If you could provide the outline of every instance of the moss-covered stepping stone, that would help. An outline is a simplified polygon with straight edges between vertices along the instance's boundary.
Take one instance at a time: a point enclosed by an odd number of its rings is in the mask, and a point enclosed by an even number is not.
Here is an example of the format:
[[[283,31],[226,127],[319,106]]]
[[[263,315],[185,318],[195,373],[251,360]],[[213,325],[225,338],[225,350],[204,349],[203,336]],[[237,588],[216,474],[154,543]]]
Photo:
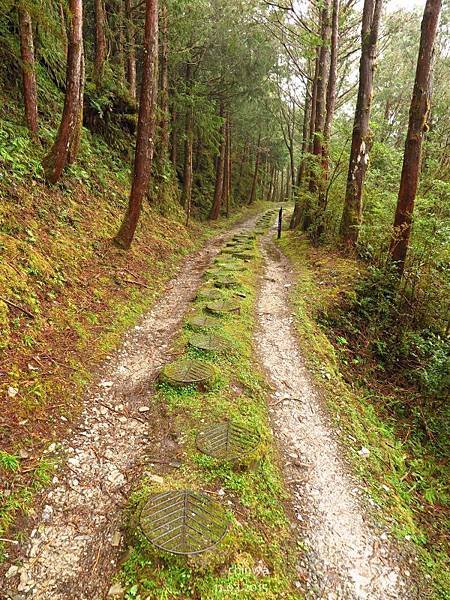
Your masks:
[[[200,290],[197,294],[197,299],[211,300],[215,300],[222,299],[223,297],[222,293],[217,289],[209,289],[205,290]]]
[[[202,429],[198,434],[196,438],[196,447],[203,453],[218,459],[234,461],[243,458],[256,450],[260,444],[261,439],[259,434],[256,430],[238,425],[229,421],[224,423],[218,423],[210,425]]]
[[[206,310],[214,314],[219,314],[236,312],[240,312],[240,307],[238,303],[231,300],[221,300],[223,301],[218,301],[206,304]]]
[[[218,288],[231,288],[235,287],[239,284],[238,283],[234,278],[228,277],[219,277],[214,280],[214,285]]]
[[[162,378],[169,382],[171,384],[176,386],[205,384],[212,380],[215,373],[212,366],[197,359],[183,358],[165,366],[162,372]]]
[[[197,334],[193,334],[189,339],[189,344],[195,348],[208,351],[215,352],[220,352],[226,350],[229,346],[228,342],[223,338],[217,335],[208,333],[205,334],[199,333]]]
[[[211,316],[205,315],[194,315],[187,321],[189,325],[193,328],[206,328],[211,327],[217,324],[217,320]]]
[[[229,520],[222,506],[205,494],[189,490],[177,490],[151,495],[142,506],[139,517],[139,525],[146,538],[155,546],[164,551],[180,555],[195,555],[206,551],[217,545],[224,536],[228,528]]]

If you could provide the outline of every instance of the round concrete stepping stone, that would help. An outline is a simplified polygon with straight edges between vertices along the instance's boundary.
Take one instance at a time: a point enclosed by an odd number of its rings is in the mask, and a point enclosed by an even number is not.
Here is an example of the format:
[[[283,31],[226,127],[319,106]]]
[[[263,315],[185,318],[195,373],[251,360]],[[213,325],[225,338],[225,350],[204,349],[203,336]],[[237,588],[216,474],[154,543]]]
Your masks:
[[[203,453],[218,459],[234,461],[243,458],[257,449],[261,441],[260,435],[256,430],[238,425],[229,421],[224,423],[217,423],[207,426],[200,431],[196,438],[196,447]]]
[[[192,328],[206,328],[214,326],[217,324],[217,320],[211,316],[205,315],[195,315],[190,318],[187,322]]]
[[[187,490],[178,490],[151,495],[142,507],[139,518],[139,524],[142,531],[151,544],[164,551],[180,555],[196,555],[211,549],[218,544],[227,532],[229,521],[222,506],[203,493]]]
[[[163,370],[162,375],[170,384],[177,386],[189,385],[193,384],[196,385],[205,384],[212,380],[214,376],[214,370],[212,366],[197,359],[183,358],[167,365]]]
[[[221,301],[218,301],[206,304],[206,310],[214,314],[218,314],[238,312],[240,311],[240,307],[238,303],[231,300],[225,300]]]
[[[230,347],[228,341],[221,337],[217,335],[208,333],[206,334],[199,333],[197,334],[193,334],[189,339],[189,344],[195,348],[208,351],[215,352],[220,352],[225,350]]]

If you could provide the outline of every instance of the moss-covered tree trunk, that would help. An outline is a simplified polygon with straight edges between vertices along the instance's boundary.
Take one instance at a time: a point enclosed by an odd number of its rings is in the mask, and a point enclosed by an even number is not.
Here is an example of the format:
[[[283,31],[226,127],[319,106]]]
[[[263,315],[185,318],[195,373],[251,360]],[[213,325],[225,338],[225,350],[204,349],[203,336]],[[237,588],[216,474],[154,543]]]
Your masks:
[[[49,153],[43,160],[43,165],[47,181],[54,184],[58,181],[68,161],[69,149],[76,126],[77,127],[80,108],[80,89],[82,81],[82,63],[83,49],[82,26],[83,19],[82,6],[82,0],[69,0],[70,25],[66,77],[66,91],[62,118],[55,141]]]
[[[143,49],[143,70],[139,109],[133,177],[128,207],[126,214],[115,240],[118,245],[125,249],[129,248],[133,239],[142,208],[142,202],[148,190],[150,179],[154,145],[156,113],[155,109],[157,92],[158,50],[158,0],[146,0],[146,10]]]
[[[394,231],[390,246],[390,257],[395,265],[399,274],[403,275],[411,231],[412,219],[420,172],[422,143],[430,111],[430,85],[434,48],[441,8],[442,0],[427,0],[422,20],[420,45],[413,92],[409,116],[409,125],[405,144],[405,148],[399,193],[394,222]]]
[[[25,111],[25,115],[28,128],[33,136],[36,137],[38,132],[38,115],[37,92],[33,35],[32,22],[30,14],[21,3],[18,8],[19,22],[20,48],[21,52],[22,66],[23,91]]]
[[[362,195],[363,185],[368,163],[371,144],[371,137],[369,127],[369,123],[372,99],[374,71],[379,27],[383,0],[365,0],[363,10],[362,32],[361,34],[362,44],[359,75],[359,86],[355,113],[344,207],[340,228],[340,234],[345,245],[351,247],[355,245],[358,239],[360,226],[362,221]]]

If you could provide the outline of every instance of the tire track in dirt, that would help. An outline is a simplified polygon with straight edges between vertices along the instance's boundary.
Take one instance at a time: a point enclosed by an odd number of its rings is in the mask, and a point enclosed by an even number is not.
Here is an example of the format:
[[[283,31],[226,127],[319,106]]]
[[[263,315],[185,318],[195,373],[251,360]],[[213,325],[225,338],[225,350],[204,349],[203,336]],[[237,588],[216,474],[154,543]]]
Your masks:
[[[86,392],[83,412],[78,425],[57,451],[65,458],[50,487],[36,499],[37,517],[32,531],[15,564],[6,566],[7,574],[0,589],[0,598],[44,600],[93,600],[105,597],[121,552],[120,528],[123,523],[123,511],[133,485],[141,477],[146,456],[155,449],[155,441],[149,438],[149,423],[152,419],[152,385],[165,362],[170,359],[170,345],[201,282],[202,275],[225,241],[238,230],[253,226],[256,216],[208,242],[203,249],[186,259],[179,272],[148,314],[125,337],[120,349],[98,370],[97,379]]]
[[[297,519],[298,538],[307,546],[306,560],[302,559],[298,567],[298,579],[306,582],[306,598],[337,600],[410,600],[424,598],[413,587],[412,578],[408,578],[399,555],[386,532],[373,526],[368,518],[362,491],[350,474],[319,396],[311,382],[300,351],[289,299],[289,290],[292,283],[292,270],[288,261],[274,245],[269,235],[262,239],[262,251],[265,264],[257,306],[259,328],[256,336],[257,354],[268,376],[275,388],[270,412],[275,436],[282,456],[284,475],[291,490],[293,508]]]

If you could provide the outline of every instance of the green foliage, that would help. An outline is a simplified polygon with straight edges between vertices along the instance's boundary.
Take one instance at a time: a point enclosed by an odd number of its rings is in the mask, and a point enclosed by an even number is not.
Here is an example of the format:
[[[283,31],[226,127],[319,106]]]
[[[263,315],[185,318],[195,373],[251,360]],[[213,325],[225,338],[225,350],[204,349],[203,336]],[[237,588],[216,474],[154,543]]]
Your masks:
[[[9,452],[0,451],[0,470],[10,471],[14,472],[18,470],[20,464],[19,460],[20,460],[18,456],[8,453]]]

